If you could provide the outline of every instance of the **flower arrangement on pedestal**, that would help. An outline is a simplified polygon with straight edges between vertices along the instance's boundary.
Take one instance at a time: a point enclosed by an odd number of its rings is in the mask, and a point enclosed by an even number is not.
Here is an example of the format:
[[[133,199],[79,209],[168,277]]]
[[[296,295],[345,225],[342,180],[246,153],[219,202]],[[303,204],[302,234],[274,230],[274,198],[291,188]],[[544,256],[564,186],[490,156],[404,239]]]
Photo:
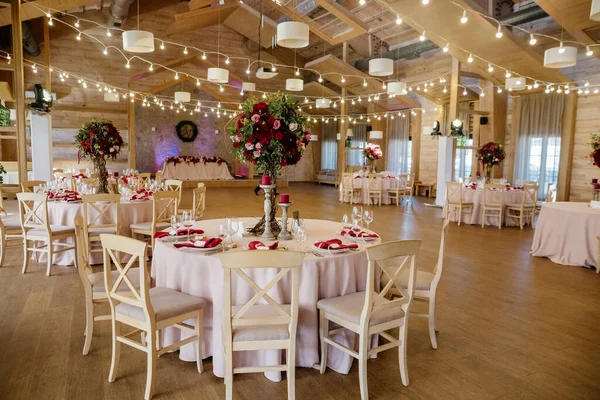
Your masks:
[[[486,182],[489,182],[491,179],[492,170],[495,165],[498,165],[505,159],[506,155],[503,145],[497,142],[489,142],[480,147],[477,153],[477,158],[482,164],[485,170],[485,176]]]
[[[379,145],[371,143],[368,143],[363,151],[363,155],[367,160],[372,171],[373,169],[374,171],[374,164],[376,160],[380,159],[383,155],[382,151]]]
[[[592,149],[592,152],[590,154],[590,158],[593,164],[599,168],[600,168],[600,133],[593,133],[590,138],[590,140],[589,144]]]
[[[108,179],[106,171],[106,161],[108,158],[115,159],[120,152],[124,144],[123,139],[117,129],[110,120],[97,120],[95,119],[85,123],[81,129],[77,132],[75,139],[75,144],[78,151],[78,161],[86,157],[90,158],[94,166],[95,174],[98,180],[98,184],[97,193],[108,193]]]
[[[223,163],[228,163],[223,158],[215,156],[208,157],[202,156],[203,157],[189,156],[169,156],[165,161],[165,163],[171,163],[175,164],[184,163],[188,163],[196,164],[202,162],[203,164],[212,163],[217,163],[219,166]]]

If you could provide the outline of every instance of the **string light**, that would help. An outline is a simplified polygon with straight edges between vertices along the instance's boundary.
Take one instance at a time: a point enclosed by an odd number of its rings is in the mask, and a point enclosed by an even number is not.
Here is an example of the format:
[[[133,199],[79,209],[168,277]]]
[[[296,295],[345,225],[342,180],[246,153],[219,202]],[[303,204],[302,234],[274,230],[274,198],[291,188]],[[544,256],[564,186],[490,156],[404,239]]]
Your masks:
[[[469,56],[467,60],[468,63],[472,63],[474,61],[473,56],[472,54],[469,54]]]
[[[341,83],[345,83],[346,81],[343,75],[341,77]]]
[[[506,78],[510,78],[512,75],[510,71],[506,70],[505,76]]]
[[[230,64],[230,60],[231,59],[227,58],[226,57],[225,64]]]
[[[184,47],[183,54],[186,55],[188,54],[188,50],[187,47]]]
[[[529,43],[532,47],[533,46],[537,43],[537,40],[533,34],[530,34],[530,38]]]
[[[448,41],[443,49],[443,52],[447,53],[449,51],[449,47],[450,43]]]
[[[426,40],[426,32],[425,29],[419,37],[419,40],[422,42]]]
[[[494,71],[494,67],[490,64],[488,64],[488,72],[490,72],[490,73]]]
[[[587,46],[586,47],[586,56],[588,56],[588,57],[593,55],[593,51],[591,49],[589,45]]]
[[[164,40],[163,42],[162,40],[159,48],[162,50],[165,50]]]
[[[106,32],[106,36],[109,37],[113,36],[112,35],[112,34],[108,28],[107,28]]]
[[[76,19],[76,23],[75,21],[74,25],[77,29],[78,28],[80,27],[79,19]]]
[[[108,48],[105,47],[103,51],[103,53],[105,56],[108,55]]]
[[[428,5],[429,4],[429,0],[422,0],[422,4],[424,5]]]
[[[495,36],[497,37],[495,38],[502,38],[503,34],[501,28],[502,30],[502,25],[500,24],[498,24],[498,28]]]
[[[462,16],[460,20],[460,21],[462,24],[466,24],[468,22],[467,11],[468,10],[464,9],[463,12]]]
[[[403,21],[400,16],[400,15],[397,14],[396,23],[397,25],[401,25],[403,22]]]
[[[81,41],[81,33],[79,33],[76,37],[77,42],[78,41]]]
[[[149,69],[149,71],[153,71],[153,64],[150,64]]]

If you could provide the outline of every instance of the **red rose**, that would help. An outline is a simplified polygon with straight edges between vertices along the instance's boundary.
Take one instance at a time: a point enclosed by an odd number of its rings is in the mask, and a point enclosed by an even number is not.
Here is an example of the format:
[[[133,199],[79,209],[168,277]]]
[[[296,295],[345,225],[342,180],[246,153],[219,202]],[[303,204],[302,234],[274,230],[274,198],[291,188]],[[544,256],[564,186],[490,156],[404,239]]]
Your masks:
[[[239,146],[239,142],[234,142],[233,145],[234,148],[238,148]]]
[[[275,136],[277,140],[281,141],[283,138],[283,134],[281,132],[277,132]]]
[[[267,103],[263,102],[259,102],[253,106],[253,109],[254,113],[261,114],[266,114],[268,107]]]
[[[252,143],[253,142],[253,138],[251,137],[249,137],[245,140],[249,143]]]
[[[270,123],[268,124],[272,126],[276,120],[273,116],[269,116],[267,120],[267,122]]]

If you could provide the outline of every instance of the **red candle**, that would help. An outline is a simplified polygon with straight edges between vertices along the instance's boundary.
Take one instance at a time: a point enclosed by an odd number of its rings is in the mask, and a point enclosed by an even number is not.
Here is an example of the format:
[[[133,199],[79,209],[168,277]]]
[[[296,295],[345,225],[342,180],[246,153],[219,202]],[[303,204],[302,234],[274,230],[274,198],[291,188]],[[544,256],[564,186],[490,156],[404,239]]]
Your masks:
[[[600,190],[600,184],[596,183],[594,185],[594,189],[596,190]]]
[[[118,172],[114,172],[113,176],[114,174],[114,177],[118,177],[119,175],[119,173]]]
[[[279,202],[284,204],[288,204],[290,202],[289,199],[289,194],[280,194],[280,200]]]
[[[593,185],[594,184],[598,183],[598,179],[597,178],[593,178],[592,181]]]
[[[267,185],[271,185],[272,183],[272,177],[267,175],[263,175],[261,180],[261,184],[266,186]]]

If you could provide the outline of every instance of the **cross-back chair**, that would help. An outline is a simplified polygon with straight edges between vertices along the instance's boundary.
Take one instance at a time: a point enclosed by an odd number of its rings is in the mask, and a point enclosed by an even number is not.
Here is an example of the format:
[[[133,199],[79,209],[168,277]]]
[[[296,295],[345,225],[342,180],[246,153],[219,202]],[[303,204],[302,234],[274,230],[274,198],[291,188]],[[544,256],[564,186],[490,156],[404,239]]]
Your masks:
[[[4,265],[6,250],[8,246],[15,246],[22,245],[23,241],[22,229],[20,224],[19,215],[17,214],[13,214],[9,215],[0,215],[0,267]],[[2,208],[3,214],[5,214],[4,210]]]
[[[407,240],[384,243],[367,248],[368,269],[365,291],[358,292],[318,301],[321,351],[321,373],[325,373],[327,362],[327,352],[329,344],[359,360],[359,386],[362,400],[368,400],[367,369],[367,361],[369,357],[382,351],[398,347],[401,380],[404,387],[409,384],[406,355],[407,347],[408,314],[415,292],[417,269],[415,260],[421,245],[421,240]],[[331,336],[345,329],[349,330],[359,335],[359,348],[357,352],[333,340]],[[375,292],[376,263],[389,277],[389,282],[379,291]],[[369,349],[372,334],[380,334],[388,343]],[[408,269],[408,285],[405,289],[397,283],[397,278]],[[384,260],[405,257],[400,266],[387,267]],[[390,300],[388,294],[394,286],[400,297]],[[395,338],[388,331],[394,328],[399,328],[399,337]],[[329,330],[329,321],[342,327]]]
[[[154,234],[158,231],[170,227],[170,219],[172,215],[177,215],[178,209],[179,193],[175,191],[161,191],[153,194],[152,198],[153,206],[153,218],[151,222],[135,223],[130,225],[131,232],[134,239],[139,235],[150,238],[151,248],[154,248]]]
[[[163,181],[163,172],[164,171],[160,170],[155,173],[155,180],[160,183],[161,182]]]
[[[203,218],[203,214],[205,210],[206,187],[202,186],[203,187],[198,187],[193,189],[193,206],[192,210],[195,218],[195,220],[200,220]]]
[[[100,239],[99,234],[106,233],[118,234],[120,227],[119,223],[120,217],[120,207],[119,209],[120,198],[120,194],[93,194],[91,195],[82,195],[84,218],[84,225],[85,249],[91,252],[101,252]]]
[[[354,178],[353,173],[343,173],[342,178],[342,201],[345,201],[346,196],[350,196],[350,204],[354,204],[354,199],[356,195],[360,196],[362,192],[362,188],[356,185],[356,181]]]
[[[23,264],[22,273],[26,273],[28,267],[30,252],[35,253],[47,253],[47,268],[46,275],[51,276],[53,254],[72,250],[76,252],[75,233],[74,228],[66,226],[54,225],[50,225],[48,215],[47,195],[41,193],[18,193],[17,196],[19,208],[20,224],[22,229],[24,257]],[[71,243],[59,242],[54,241],[71,238]],[[37,246],[37,242],[42,242],[43,244]]]
[[[407,184],[408,174],[401,174],[396,178],[395,178],[393,183],[397,186],[393,187],[386,190],[387,195],[389,200],[399,206],[402,201],[406,198],[408,189],[407,188]]]
[[[225,369],[226,399],[231,400],[233,393],[233,374],[275,371],[283,371],[287,372],[288,390],[288,399],[295,399],[295,369],[296,333],[298,314],[299,268],[305,256],[304,252],[286,251],[260,252],[251,251],[221,253],[218,256],[224,269],[224,318],[223,322],[225,355]],[[286,350],[286,364],[271,366],[233,367],[233,353],[237,351],[260,350],[274,350],[272,349]],[[240,305],[232,305],[232,276],[238,277],[251,287],[256,293],[248,302]],[[269,290],[291,273],[291,304],[280,304],[267,294]],[[243,270],[278,269],[279,271],[267,284],[261,287]],[[256,304],[262,300],[268,304]]]
[[[73,178],[73,174],[71,173],[55,172],[54,175],[55,179],[61,181],[65,182],[66,186],[67,185],[68,189],[75,190],[74,180]]]
[[[449,181],[450,182],[446,182],[446,200],[445,204],[446,210],[446,218],[449,219],[451,214],[456,216],[459,227],[460,226],[463,214],[472,215],[474,204],[471,202],[463,202],[463,188],[461,183]]]
[[[556,202],[557,194],[557,185],[553,183],[548,183],[547,192],[543,202],[538,201],[536,204],[535,214],[538,215],[541,211],[541,209],[544,203],[551,202]]]
[[[181,180],[167,179],[169,180],[165,180],[166,190],[167,191],[176,191],[178,194],[178,206],[179,206],[181,202],[182,192],[182,187],[183,183]]]
[[[498,218],[498,228],[501,229],[504,219],[504,207],[505,203],[504,198],[506,186],[503,184],[484,184],[483,201],[481,205],[481,223],[482,229],[485,225],[485,220],[487,216]]]
[[[47,183],[46,182],[41,180],[32,180],[30,181],[24,181],[20,183],[20,188],[21,192],[27,192],[29,193],[34,192],[34,189],[43,185]]]
[[[381,177],[374,174],[370,174],[368,182],[368,192],[369,202],[375,204],[376,202],[378,206],[381,206],[383,187],[383,181]]]
[[[532,228],[534,227],[534,221],[536,210],[536,205],[538,193],[538,188],[537,184],[525,184],[523,188],[521,202],[518,204],[507,204],[506,213],[505,218],[515,218],[519,220],[520,229],[523,229],[524,222],[525,224],[528,220]]]
[[[140,172],[138,176],[139,180],[139,188],[143,188],[145,184],[151,177],[151,173],[149,172],[142,172],[141,174]]]
[[[152,288],[146,266],[146,256],[147,244],[137,240],[117,235],[103,234],[100,236],[104,255],[104,280],[111,311],[112,335],[112,351],[111,364],[108,378],[109,382],[115,382],[120,356],[120,347],[122,343],[147,353],[147,375],[144,399],[149,400],[153,394],[157,360],[159,356],[189,343],[196,342],[196,359],[198,372],[203,372],[202,361],[203,310],[206,305],[206,300],[170,289],[158,287]],[[159,331],[170,325],[192,335],[164,348],[157,339]],[[116,254],[127,254],[132,256],[124,266]],[[146,343],[138,342],[130,337],[142,332]],[[127,334],[120,333],[123,324],[135,329]],[[184,321],[195,319],[193,326]],[[139,280],[139,288],[135,283],[135,274]],[[134,265],[138,265],[139,269],[135,271]],[[114,264],[116,271],[111,268]]]
[[[203,182],[199,182],[197,185],[198,188],[205,187],[205,183]]]

